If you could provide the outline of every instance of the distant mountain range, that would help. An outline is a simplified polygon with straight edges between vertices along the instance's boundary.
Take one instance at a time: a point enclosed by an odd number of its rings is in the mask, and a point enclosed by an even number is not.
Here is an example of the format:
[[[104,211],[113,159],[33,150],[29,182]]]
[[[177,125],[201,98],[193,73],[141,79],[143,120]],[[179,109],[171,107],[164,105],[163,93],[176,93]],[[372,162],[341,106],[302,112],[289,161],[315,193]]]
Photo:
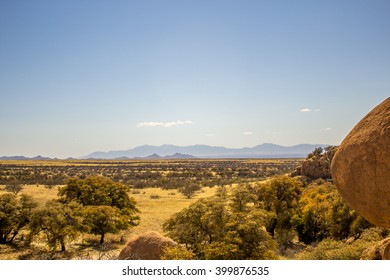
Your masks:
[[[135,157],[131,158],[127,157],[124,157],[114,158],[118,160],[135,159],[192,159],[197,158],[191,155],[178,153],[172,154],[174,155],[161,156],[155,153],[153,154],[148,156],[142,157]]]
[[[317,147],[324,147],[329,146],[324,144],[303,144],[292,146],[283,146],[269,143],[265,143],[254,147],[238,148],[228,148],[219,146],[197,145],[186,146],[166,145],[159,146],[145,145],[126,150],[103,152],[95,152],[80,158],[82,159],[121,159],[144,158],[189,158],[193,157],[202,158],[304,158]]]
[[[124,156],[116,158],[114,159],[119,160],[140,159],[192,159],[197,157],[193,157],[195,156],[184,154],[178,153],[174,153],[176,154],[164,156],[160,156],[157,154],[153,154],[148,156],[142,157],[135,157],[131,158]],[[0,160],[57,160],[57,158],[53,158],[38,156],[34,157],[16,156],[2,156],[4,157],[0,157]],[[67,160],[78,160],[75,158],[69,157],[71,158],[67,158]]]
[[[30,157],[20,156],[6,156],[0,157],[0,160],[51,160],[54,158],[44,157],[43,157],[39,155],[39,156],[28,158]],[[55,157],[54,159],[56,159]]]
[[[323,148],[329,146],[324,144],[301,144],[293,146],[283,146],[269,143],[265,143],[254,147],[236,148],[228,148],[220,146],[196,145],[186,146],[166,145],[158,146],[146,145],[140,146],[127,150],[103,152],[94,152],[78,159],[115,159],[119,160],[136,159],[180,159],[203,158],[304,158],[317,147],[321,147]],[[24,156],[6,156],[0,157],[0,160],[52,160],[57,158],[42,157],[41,155],[29,158]],[[67,158],[71,160],[76,158]]]

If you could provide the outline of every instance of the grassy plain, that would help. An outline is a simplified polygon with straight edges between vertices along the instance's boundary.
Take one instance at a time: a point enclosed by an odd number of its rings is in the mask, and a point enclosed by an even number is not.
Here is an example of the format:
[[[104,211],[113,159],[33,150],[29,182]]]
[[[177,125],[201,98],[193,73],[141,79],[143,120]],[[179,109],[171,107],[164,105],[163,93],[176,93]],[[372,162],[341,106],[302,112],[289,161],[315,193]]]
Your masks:
[[[106,245],[102,249],[98,243],[99,237],[88,234],[82,234],[79,239],[72,242],[68,248],[68,252],[64,253],[57,252],[53,253],[48,250],[43,240],[36,240],[29,247],[25,247],[20,239],[16,240],[14,245],[0,245],[0,259],[102,259],[107,259],[116,256],[128,238],[134,234],[141,234],[151,230],[161,232],[163,223],[173,215],[201,198],[213,196],[220,182],[228,187],[238,183],[248,183],[262,181],[275,174],[286,173],[286,170],[293,169],[301,160],[290,159],[228,160],[187,160],[143,161],[101,161],[97,160],[89,161],[64,160],[46,161],[0,161],[0,195],[6,193],[5,185],[16,177],[23,187],[17,195],[26,194],[32,196],[38,203],[39,207],[43,207],[47,201],[57,198],[58,189],[64,184],[53,184],[53,178],[65,179],[74,176],[103,175],[115,180],[122,181],[129,186],[129,195],[135,199],[140,210],[140,220],[139,225],[119,234],[108,234],[106,238]],[[191,182],[196,182],[204,187],[193,197],[189,199],[179,192],[176,187]],[[134,188],[137,181],[143,182],[143,188]],[[165,184],[164,188],[147,186],[154,186],[156,183]],[[52,183],[45,184],[45,180]]]
[[[120,249],[129,237],[134,234],[141,234],[148,231],[154,231],[163,232],[162,225],[171,215],[178,212],[200,198],[212,196],[215,192],[216,188],[204,187],[193,198],[188,199],[176,190],[165,190],[158,188],[148,188],[129,191],[129,195],[135,199],[137,203],[137,207],[142,211],[139,213],[140,219],[139,225],[132,228],[118,235],[108,234],[107,241],[108,245],[104,248],[113,254],[117,255]],[[97,244],[98,239],[95,235],[83,234],[82,236],[85,240],[78,240],[72,243],[70,247],[70,251],[78,252],[76,254],[72,254],[72,258],[91,258],[96,259],[101,258],[103,253],[93,246],[87,250],[84,243]],[[38,203],[41,208],[48,200],[56,199],[59,186],[56,186],[50,189],[42,185],[25,185],[18,195],[24,194],[31,195]],[[22,246],[16,246],[0,245],[0,259],[14,259],[21,258],[25,255],[31,254],[31,248],[27,249]],[[33,248],[43,251],[46,249],[39,241],[32,244]],[[0,195],[7,193],[4,185],[0,187]]]
[[[129,196],[133,197],[137,202],[137,206],[141,211],[139,214],[140,218],[140,222],[138,226],[132,228],[126,233],[136,234],[140,234],[144,232],[153,230],[154,231],[162,232],[162,223],[166,220],[173,214],[178,212],[200,198],[212,196],[217,188],[203,187],[193,198],[189,199],[176,190],[164,190],[160,188],[148,188],[137,190],[133,190],[129,191]],[[18,195],[24,194],[32,196],[41,208],[47,201],[58,198],[57,193],[60,186],[56,186],[50,189],[42,185],[25,185]],[[0,195],[7,193],[5,190],[5,185],[0,186]]]
[[[200,198],[212,196],[217,188],[203,187],[200,192],[192,198],[188,199],[176,190],[163,190],[159,188],[150,188],[134,191],[137,193],[130,193],[130,195],[136,199],[138,208],[141,210],[140,217],[140,224],[132,229],[130,233],[140,234],[150,230],[162,232],[162,224],[175,213],[187,207],[192,203]]]

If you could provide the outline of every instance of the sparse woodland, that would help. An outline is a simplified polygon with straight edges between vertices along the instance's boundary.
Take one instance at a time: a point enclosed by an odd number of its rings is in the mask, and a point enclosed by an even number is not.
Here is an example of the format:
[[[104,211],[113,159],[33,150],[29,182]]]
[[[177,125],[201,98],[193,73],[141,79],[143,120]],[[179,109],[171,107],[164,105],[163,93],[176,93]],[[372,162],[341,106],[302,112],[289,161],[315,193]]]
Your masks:
[[[329,165],[337,147],[330,147],[324,150],[316,149],[306,159],[254,160],[194,160],[128,161],[30,161],[12,162],[4,161],[0,163],[0,259],[115,259],[119,250],[131,234],[154,230],[159,231],[180,244],[180,248],[167,248],[163,259],[359,259],[364,250],[388,235],[388,231],[371,225],[343,202],[330,178]]]

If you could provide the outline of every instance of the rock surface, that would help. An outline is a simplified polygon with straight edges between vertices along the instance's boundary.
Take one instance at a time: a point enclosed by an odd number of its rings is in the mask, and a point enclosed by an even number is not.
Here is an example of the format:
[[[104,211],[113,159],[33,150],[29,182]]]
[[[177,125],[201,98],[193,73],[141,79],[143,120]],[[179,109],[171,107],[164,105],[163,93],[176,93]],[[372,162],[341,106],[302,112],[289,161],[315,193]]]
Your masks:
[[[131,237],[127,243],[120,253],[118,259],[123,260],[160,260],[163,253],[165,247],[170,246],[172,247],[178,245],[171,239],[163,236],[157,232],[151,231],[138,236],[138,235]]]
[[[333,158],[331,166],[331,173],[335,183],[341,195],[349,205],[370,222],[379,226],[390,228],[390,98],[387,98],[363,118],[353,129],[344,140]]]
[[[320,148],[316,148],[313,152],[311,152],[303,162],[302,165],[297,168],[291,175],[292,177],[299,176],[305,176],[311,180],[320,179],[318,178],[327,179],[331,179],[330,168],[331,161],[338,147],[334,146],[329,146],[324,149]]]

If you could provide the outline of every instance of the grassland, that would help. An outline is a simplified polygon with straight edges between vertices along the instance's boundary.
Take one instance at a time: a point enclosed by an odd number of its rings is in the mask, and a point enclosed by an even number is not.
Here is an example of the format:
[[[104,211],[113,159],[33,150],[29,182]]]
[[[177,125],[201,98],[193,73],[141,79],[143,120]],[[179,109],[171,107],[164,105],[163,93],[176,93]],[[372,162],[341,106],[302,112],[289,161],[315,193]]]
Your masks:
[[[136,199],[137,205],[141,210],[140,217],[140,224],[132,229],[130,233],[140,234],[150,230],[162,232],[162,223],[174,214],[178,212],[200,198],[212,196],[215,192],[216,188],[204,187],[195,197],[188,199],[176,190],[164,190],[157,188],[149,188],[134,192],[130,195]]]
[[[22,184],[40,184],[52,186],[65,184],[67,179],[73,177],[83,177],[93,175],[103,176],[123,183],[132,188],[160,187],[174,189],[180,187],[180,184],[190,181],[195,181],[205,186],[234,183],[238,181],[251,181],[269,177],[277,174],[288,173],[295,169],[303,161],[299,159],[243,159],[231,160],[227,159],[207,160],[196,159],[194,160],[127,160],[123,161],[115,160],[64,160],[34,161],[30,160],[20,161],[0,161],[0,185],[17,181]]]
[[[155,231],[162,232],[162,225],[170,216],[188,206],[199,198],[212,196],[217,188],[204,187],[190,200],[176,190],[165,190],[158,188],[147,188],[139,190],[130,190],[128,195],[135,199],[137,203],[137,207],[142,211],[139,213],[140,219],[139,225],[121,233],[120,235],[115,235],[109,234],[107,239],[109,245],[104,249],[109,251],[113,254],[117,254],[128,238],[134,234],[141,234],[148,231]],[[24,194],[31,195],[38,203],[41,208],[48,200],[56,199],[59,186],[51,188],[41,185],[26,185],[18,195]],[[84,234],[82,237],[89,243],[97,246],[92,246],[87,250],[88,254],[86,255],[86,249],[81,246],[85,241],[78,240],[72,244],[70,248],[75,252],[77,251],[76,257],[85,258],[92,258],[96,259],[101,257],[102,252],[99,253],[96,236]],[[30,253],[30,249],[24,249],[23,246],[16,246],[0,245],[0,259],[16,259],[24,256]],[[40,250],[45,251],[46,247],[36,241],[32,246]],[[0,188],[0,195],[6,193],[4,184]],[[84,252],[84,257],[80,252],[80,250]]]
[[[179,160],[139,161],[71,161],[67,160],[41,161],[0,161],[0,195],[6,193],[5,185],[16,182],[21,185],[22,189],[17,195],[26,194],[32,196],[41,208],[47,201],[57,198],[58,189],[66,183],[67,178],[93,175],[104,176],[123,183],[129,187],[129,195],[135,199],[138,207],[141,211],[139,225],[117,235],[109,234],[104,248],[99,246],[97,236],[84,234],[70,245],[67,253],[49,252],[43,241],[37,240],[28,247],[24,247],[22,240],[16,240],[14,245],[0,245],[0,259],[49,259],[53,258],[76,259],[93,259],[110,258],[114,255],[116,256],[128,238],[134,234],[140,234],[152,230],[162,232],[162,224],[175,213],[183,209],[200,198],[212,196],[216,190],[218,185],[230,186],[239,183],[246,183],[262,181],[276,174],[282,174],[292,170],[302,161],[298,159],[275,160],[250,160]],[[178,188],[189,183],[199,184],[201,188],[194,197],[189,199],[179,192]]]

